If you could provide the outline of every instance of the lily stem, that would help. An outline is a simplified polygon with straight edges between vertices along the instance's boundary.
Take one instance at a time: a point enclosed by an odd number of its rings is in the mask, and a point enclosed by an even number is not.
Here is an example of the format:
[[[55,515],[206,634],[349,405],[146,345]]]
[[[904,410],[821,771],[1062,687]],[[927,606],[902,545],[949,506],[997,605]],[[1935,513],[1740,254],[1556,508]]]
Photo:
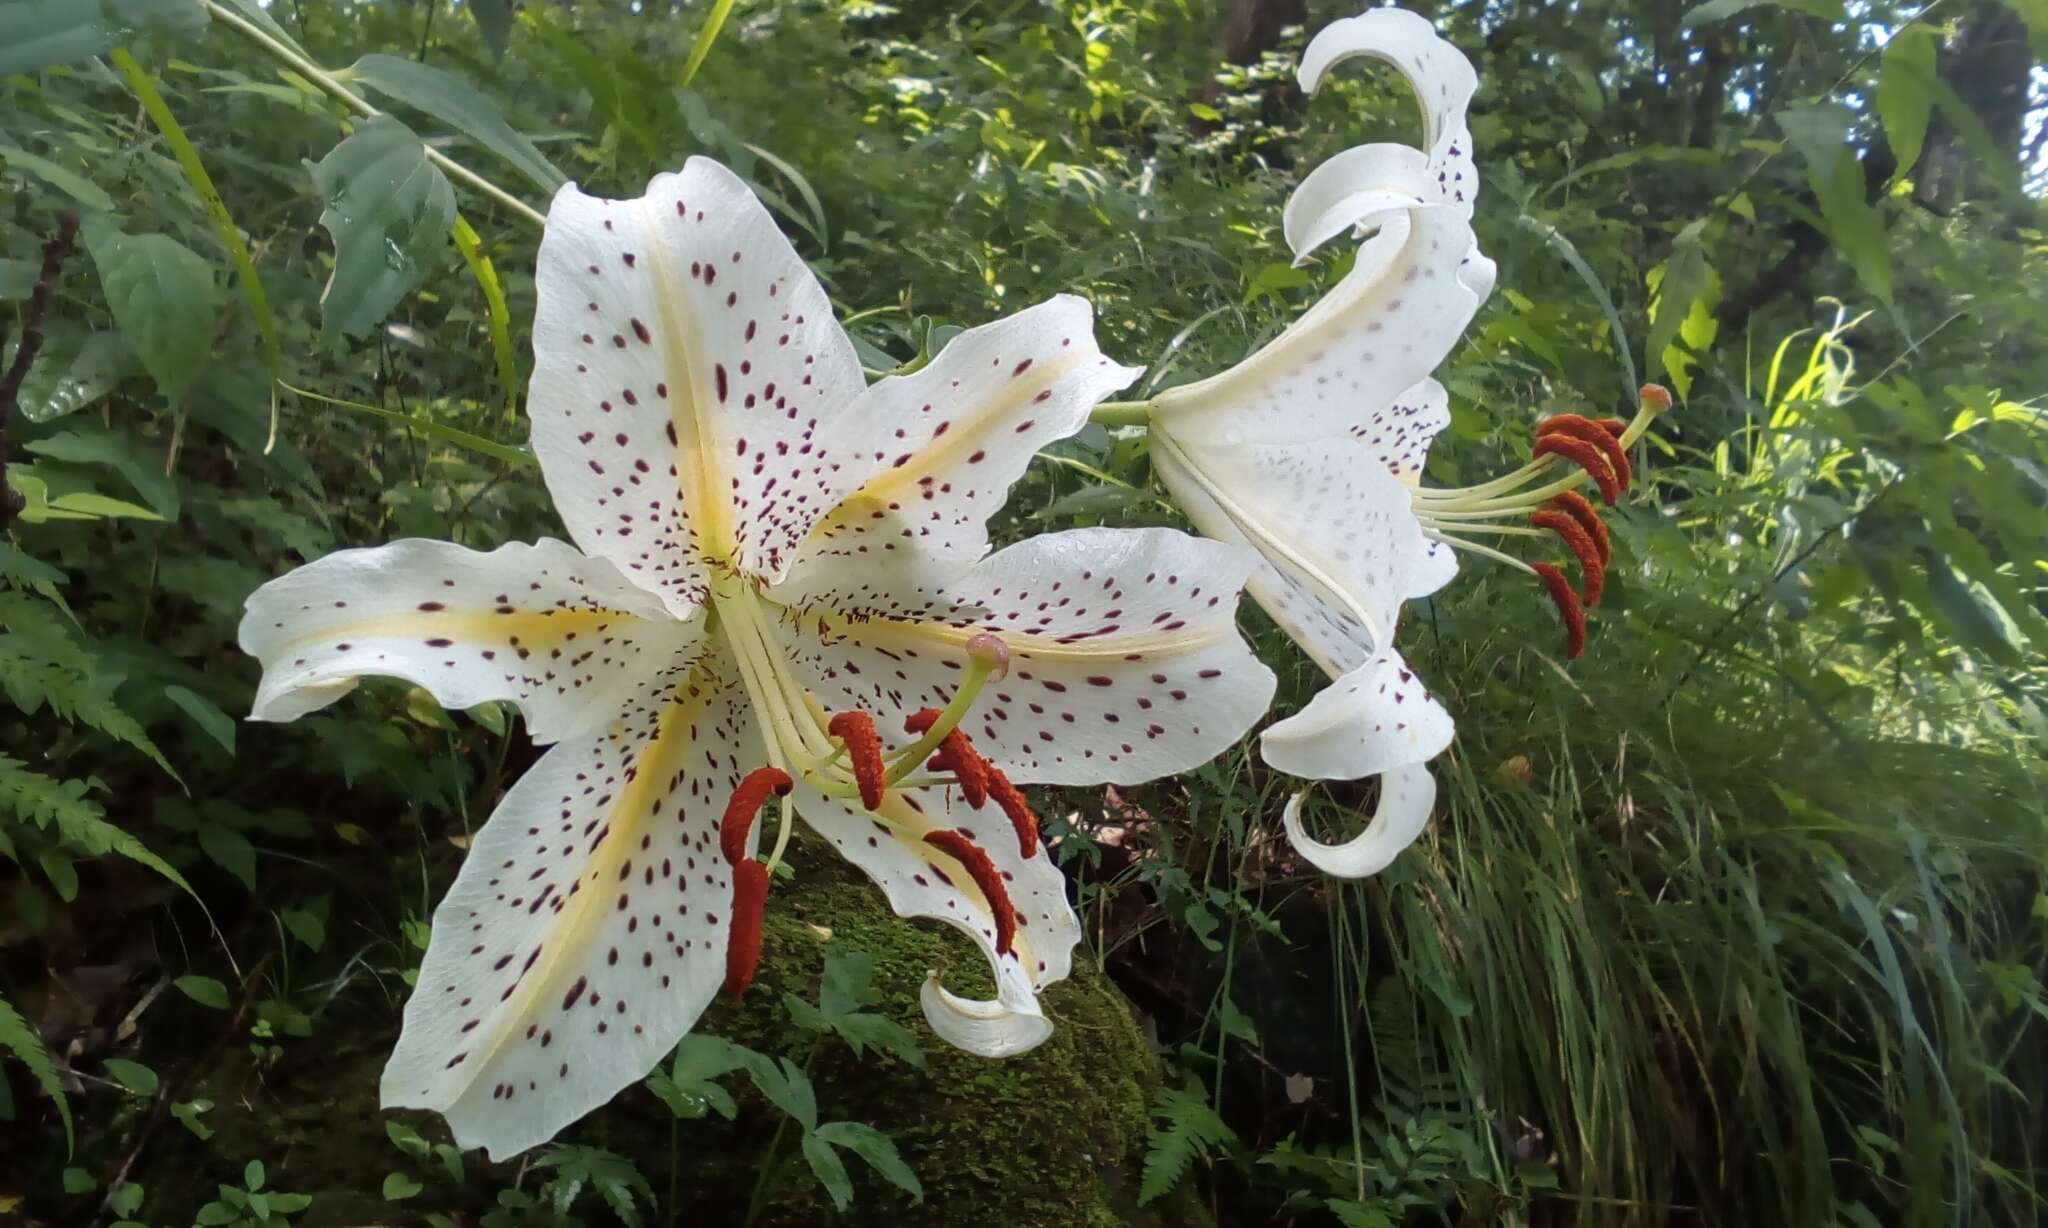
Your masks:
[[[234,29],[289,66],[365,119],[383,114],[362,96],[349,89],[341,80],[272,36],[257,25],[214,0],[204,0],[206,8],[213,18]],[[424,147],[426,157],[448,174],[461,180],[535,225],[545,226],[545,215],[477,173],[430,147]]]
[[[1096,405],[1090,414],[1090,422],[1108,427],[1123,426],[1144,426],[1149,422],[1153,402],[1147,401],[1129,402],[1103,402]]]

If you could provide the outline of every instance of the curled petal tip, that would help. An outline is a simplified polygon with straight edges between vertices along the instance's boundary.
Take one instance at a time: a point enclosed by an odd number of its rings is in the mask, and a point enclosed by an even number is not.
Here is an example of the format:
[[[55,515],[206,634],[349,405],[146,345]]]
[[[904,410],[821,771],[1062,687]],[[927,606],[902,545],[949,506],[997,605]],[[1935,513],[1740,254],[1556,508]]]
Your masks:
[[[1381,797],[1367,825],[1359,835],[1339,845],[1324,844],[1309,837],[1300,821],[1305,792],[1293,794],[1283,809],[1283,824],[1290,845],[1298,855],[1322,872],[1338,878],[1364,878],[1379,873],[1416,840],[1427,823],[1437,793],[1434,778],[1423,764],[1408,764],[1380,775]]]
[[[1028,990],[1012,990],[1006,982],[998,999],[985,1001],[961,999],[942,987],[937,971],[931,971],[920,989],[920,1003],[928,1023],[939,1037],[955,1047],[982,1057],[1001,1058],[1025,1053],[1043,1043],[1052,1034],[1053,1026],[1039,1011],[1034,997]]]

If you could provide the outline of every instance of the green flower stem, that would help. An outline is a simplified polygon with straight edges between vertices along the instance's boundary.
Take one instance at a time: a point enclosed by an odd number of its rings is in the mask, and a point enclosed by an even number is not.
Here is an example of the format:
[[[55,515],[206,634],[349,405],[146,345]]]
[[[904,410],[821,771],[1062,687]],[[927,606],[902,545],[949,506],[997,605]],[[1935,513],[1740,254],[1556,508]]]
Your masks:
[[[1090,414],[1090,422],[1108,427],[1121,426],[1145,426],[1149,421],[1153,406],[1149,401],[1132,402],[1103,402],[1098,404]]]

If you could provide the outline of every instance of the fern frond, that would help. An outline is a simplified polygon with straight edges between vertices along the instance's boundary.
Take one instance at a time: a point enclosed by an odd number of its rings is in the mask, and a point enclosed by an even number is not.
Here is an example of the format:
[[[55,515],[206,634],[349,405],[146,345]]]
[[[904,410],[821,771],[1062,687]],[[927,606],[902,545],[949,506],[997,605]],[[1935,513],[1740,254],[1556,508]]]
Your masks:
[[[0,754],[0,812],[12,811],[19,819],[53,834],[66,849],[86,857],[115,853],[150,868],[189,893],[191,889],[183,876],[131,833],[106,819],[100,805],[87,797],[91,781],[57,779],[32,770],[20,761]]]
[[[1144,1159],[1139,1200],[1141,1206],[1159,1198],[1177,1186],[1196,1157],[1205,1158],[1215,1149],[1237,1142],[1235,1132],[1214,1112],[1205,1090],[1193,1082],[1185,1089],[1160,1088],[1150,1112],[1163,1123],[1149,1138]]]
[[[73,1145],[73,1120],[54,1062],[40,1036],[14,1008],[4,996],[0,996],[0,1047],[12,1053],[27,1069],[55,1104],[64,1123],[68,1155]]]
[[[92,675],[88,668],[81,668],[75,648],[64,642],[54,643],[11,633],[0,637],[0,689],[17,708],[30,715],[45,709],[65,720],[84,725],[141,751],[176,779],[178,775],[141,725],[112,699],[112,685]]]

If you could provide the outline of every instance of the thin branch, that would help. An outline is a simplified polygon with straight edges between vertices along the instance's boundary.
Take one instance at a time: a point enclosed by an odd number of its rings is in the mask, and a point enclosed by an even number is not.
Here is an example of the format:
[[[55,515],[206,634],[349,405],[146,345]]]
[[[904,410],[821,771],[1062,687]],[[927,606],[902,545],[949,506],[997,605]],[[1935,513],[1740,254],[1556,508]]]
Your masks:
[[[25,497],[7,482],[8,429],[17,408],[20,388],[45,339],[44,326],[50,298],[66,260],[73,252],[79,225],[78,213],[67,211],[60,216],[57,233],[44,243],[42,264],[23,317],[21,339],[13,361],[0,381],[0,528],[4,528],[26,505]]]

